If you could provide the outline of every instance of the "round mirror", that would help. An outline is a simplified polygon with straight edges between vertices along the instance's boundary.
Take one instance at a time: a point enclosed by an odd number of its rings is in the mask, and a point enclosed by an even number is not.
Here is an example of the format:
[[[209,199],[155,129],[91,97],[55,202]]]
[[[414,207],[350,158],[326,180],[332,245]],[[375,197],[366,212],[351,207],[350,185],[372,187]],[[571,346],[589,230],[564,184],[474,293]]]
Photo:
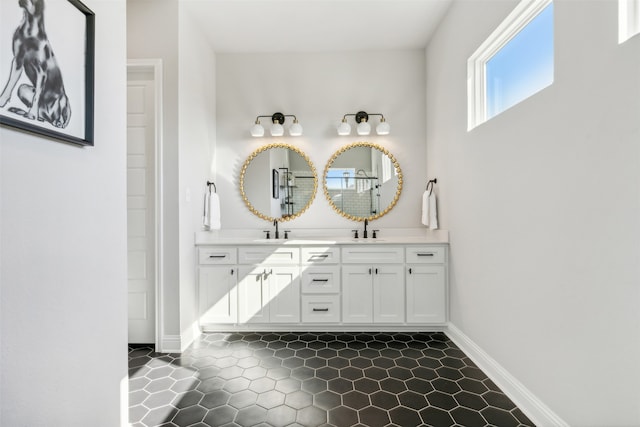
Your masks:
[[[360,221],[366,219],[371,220],[379,218],[389,212],[396,204],[402,189],[402,173],[396,159],[384,148],[375,144],[364,142],[357,142],[342,148],[333,155],[327,164],[324,173],[324,192],[327,199],[335,211],[348,219]]]
[[[275,143],[264,146],[253,152],[247,159],[242,168],[240,176],[240,190],[245,203],[251,212],[263,219],[270,221],[284,221],[292,219],[300,215],[307,210],[315,196],[317,188],[317,176],[315,168],[307,156],[297,148],[286,144]]]

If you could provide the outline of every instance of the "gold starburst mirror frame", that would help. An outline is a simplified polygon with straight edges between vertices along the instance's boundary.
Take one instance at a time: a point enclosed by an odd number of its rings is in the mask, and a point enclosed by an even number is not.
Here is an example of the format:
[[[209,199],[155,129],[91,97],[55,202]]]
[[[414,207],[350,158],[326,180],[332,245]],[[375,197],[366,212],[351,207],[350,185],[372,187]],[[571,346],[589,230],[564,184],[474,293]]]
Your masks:
[[[327,163],[324,172],[323,186],[325,196],[334,211],[346,218],[356,221],[373,220],[383,216],[393,209],[399,199],[403,184],[403,177],[399,164],[393,155],[386,149],[379,145],[367,142],[356,142],[341,148],[335,152]],[[359,151],[364,152],[360,159],[357,155]]]
[[[248,209],[259,218],[269,221],[286,221],[291,220],[299,216],[307,210],[315,198],[317,191],[318,179],[316,169],[306,154],[298,148],[288,144],[278,143],[273,143],[258,148],[247,158],[241,170],[239,183],[241,195]],[[289,166],[293,164],[294,160],[301,166],[302,161],[306,162],[306,170],[302,171],[306,176],[295,177],[294,172]],[[296,200],[301,200],[297,197],[302,195],[302,201],[295,205],[292,199],[297,191]],[[301,156],[298,160],[294,159],[295,155]],[[275,210],[281,209],[276,216]],[[304,181],[304,186],[300,184]]]

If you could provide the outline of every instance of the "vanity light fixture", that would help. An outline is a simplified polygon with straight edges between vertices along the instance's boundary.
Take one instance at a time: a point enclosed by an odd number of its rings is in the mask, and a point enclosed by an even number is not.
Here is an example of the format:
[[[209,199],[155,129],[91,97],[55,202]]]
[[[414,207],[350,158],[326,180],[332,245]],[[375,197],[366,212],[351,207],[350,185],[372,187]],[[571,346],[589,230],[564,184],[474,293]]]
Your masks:
[[[370,116],[380,116],[380,122],[376,127],[376,133],[379,135],[388,135],[390,132],[390,126],[386,121],[382,113],[367,113],[363,111],[359,111],[358,113],[352,114],[345,114],[337,130],[338,135],[345,136],[351,134],[351,127],[347,121],[347,116],[354,116],[357,124],[356,131],[358,135],[363,136],[369,135],[371,131],[371,126],[368,122]]]
[[[260,118],[271,118],[272,124],[270,131],[271,136],[279,137],[284,135],[284,124],[286,117],[293,117],[293,122],[289,129],[289,136],[301,136],[303,132],[302,126],[299,123],[295,115],[287,115],[277,112],[270,116],[264,115],[257,116],[254,124],[250,130],[251,136],[256,137],[263,137],[265,132],[264,128],[260,122]]]

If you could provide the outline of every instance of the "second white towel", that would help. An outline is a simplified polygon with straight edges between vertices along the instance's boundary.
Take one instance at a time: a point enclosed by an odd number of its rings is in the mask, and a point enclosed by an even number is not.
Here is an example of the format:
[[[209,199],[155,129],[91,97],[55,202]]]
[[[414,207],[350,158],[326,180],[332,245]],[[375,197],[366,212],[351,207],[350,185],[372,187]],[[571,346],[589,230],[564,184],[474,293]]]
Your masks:
[[[430,196],[429,197],[429,228],[432,230],[438,229],[437,206],[436,196],[432,189]]]
[[[423,225],[428,227],[429,225],[429,192],[425,191],[422,196],[422,210],[421,221]]]
[[[433,190],[429,191],[424,191],[422,198],[422,214],[421,221],[423,225],[433,230],[438,228],[437,209],[437,203],[436,196]]]

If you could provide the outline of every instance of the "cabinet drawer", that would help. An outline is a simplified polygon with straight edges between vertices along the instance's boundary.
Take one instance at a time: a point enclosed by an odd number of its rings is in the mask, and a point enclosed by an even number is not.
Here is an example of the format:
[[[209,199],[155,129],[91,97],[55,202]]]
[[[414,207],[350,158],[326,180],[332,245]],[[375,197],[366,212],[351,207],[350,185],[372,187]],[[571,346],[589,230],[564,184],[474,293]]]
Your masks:
[[[237,260],[237,255],[236,248],[228,247],[200,247],[198,251],[199,264],[205,264],[209,265],[216,264],[236,264]]]
[[[340,268],[337,266],[328,266],[316,267],[314,266],[303,268],[302,275],[302,293],[340,293]]]
[[[304,295],[302,298],[302,323],[336,323],[340,321],[340,302],[339,295]]]
[[[259,264],[263,263],[276,264],[298,264],[300,259],[300,252],[299,248],[258,246],[254,247],[239,247],[239,264]]]
[[[342,257],[343,263],[363,263],[367,264],[390,263],[404,263],[404,251],[403,247],[385,246],[368,247],[354,246],[351,247],[344,247],[342,250]]]
[[[301,262],[304,264],[336,264],[340,262],[340,251],[338,247],[303,247],[301,250]]]
[[[446,257],[446,248],[442,246],[426,246],[422,247],[406,247],[406,262],[409,263],[436,264],[434,263],[440,264],[445,263]]]

